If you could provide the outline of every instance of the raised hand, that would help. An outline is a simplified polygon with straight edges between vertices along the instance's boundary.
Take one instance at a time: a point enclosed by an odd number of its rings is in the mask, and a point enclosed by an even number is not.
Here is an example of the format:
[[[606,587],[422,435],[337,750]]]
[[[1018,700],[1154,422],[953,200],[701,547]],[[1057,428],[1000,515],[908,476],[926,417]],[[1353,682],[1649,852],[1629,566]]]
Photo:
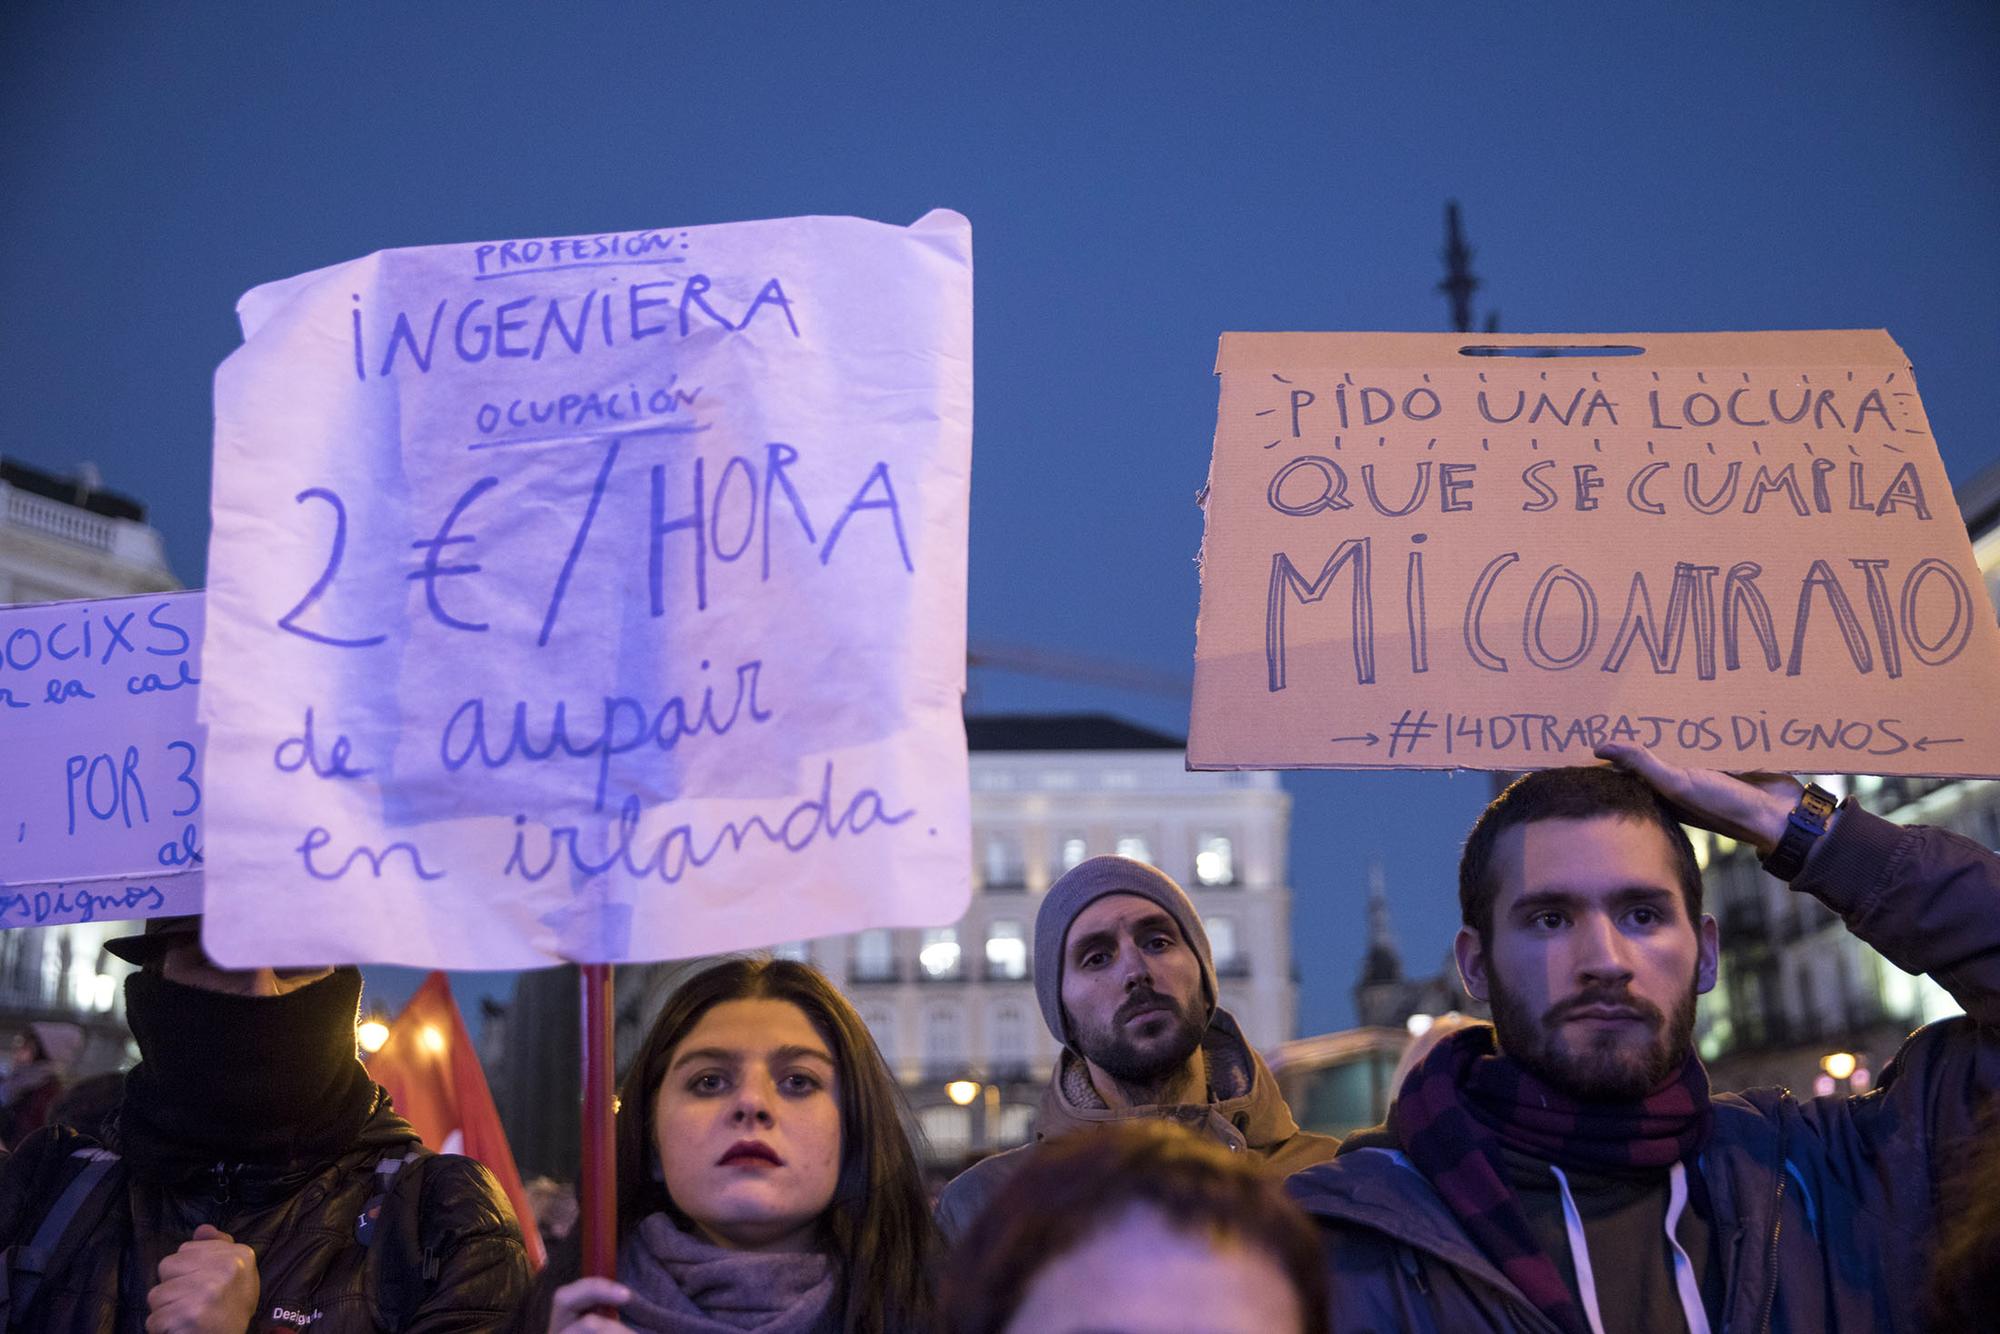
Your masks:
[[[1683,821],[1753,845],[1761,856],[1769,854],[1781,837],[1803,787],[1791,776],[1765,773],[1727,774],[1714,770],[1683,767],[1667,763],[1642,746],[1608,742],[1596,748],[1596,756],[1640,777],[1676,807]]]

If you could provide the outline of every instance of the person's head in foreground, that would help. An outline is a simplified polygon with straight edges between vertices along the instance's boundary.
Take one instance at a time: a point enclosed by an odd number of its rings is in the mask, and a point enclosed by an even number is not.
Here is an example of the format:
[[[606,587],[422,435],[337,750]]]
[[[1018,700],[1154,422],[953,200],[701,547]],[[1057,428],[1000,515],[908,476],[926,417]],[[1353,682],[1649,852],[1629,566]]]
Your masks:
[[[1061,876],[1046,895],[1037,915],[1035,974],[1038,998],[1051,1033],[1084,1060],[1094,1084],[1112,1105],[1201,1100],[1199,1050],[1215,1014],[1217,989],[1207,936],[1189,898],[1170,877],[1141,861],[1107,855],[1088,859]]]
[[[1318,1334],[1328,1328],[1326,1274],[1315,1235],[1280,1187],[1241,1158],[1167,1121],[1124,1122],[1094,1134],[1046,1141],[985,1210],[955,1250],[944,1303],[950,1327],[960,1334]]]
[[[600,1303],[620,1307],[622,1323],[634,1329],[681,1328],[688,1318],[715,1313],[740,1321],[759,1313],[774,1329],[876,1332],[927,1329],[934,1307],[931,1276],[936,1244],[917,1164],[901,1120],[899,1093],[867,1030],[848,1002],[812,966],[785,960],[739,957],[698,973],[668,999],[622,1084],[617,1124],[619,1283],[585,1278],[554,1293],[550,1329],[563,1329]]]
[[[1690,841],[1663,801],[1643,779],[1616,768],[1547,769],[1518,779],[1485,810],[1466,841],[1460,865],[1461,927],[1454,946],[1467,992],[1491,1006],[1499,1048],[1534,1077],[1583,1103],[1638,1101],[1676,1075],[1689,1059],[1697,995],[1715,986],[1717,963],[1716,923],[1701,913],[1702,882]]]

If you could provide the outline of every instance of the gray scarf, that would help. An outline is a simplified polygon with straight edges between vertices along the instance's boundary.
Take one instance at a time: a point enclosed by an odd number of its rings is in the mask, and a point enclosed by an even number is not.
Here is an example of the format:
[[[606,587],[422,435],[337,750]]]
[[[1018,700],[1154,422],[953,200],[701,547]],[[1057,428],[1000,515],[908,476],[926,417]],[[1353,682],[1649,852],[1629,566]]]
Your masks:
[[[723,1249],[682,1231],[663,1212],[647,1216],[621,1247],[617,1273],[635,1297],[621,1308],[622,1323],[643,1334],[838,1334],[840,1319],[834,1305],[836,1282],[830,1258],[816,1253],[753,1253]]]

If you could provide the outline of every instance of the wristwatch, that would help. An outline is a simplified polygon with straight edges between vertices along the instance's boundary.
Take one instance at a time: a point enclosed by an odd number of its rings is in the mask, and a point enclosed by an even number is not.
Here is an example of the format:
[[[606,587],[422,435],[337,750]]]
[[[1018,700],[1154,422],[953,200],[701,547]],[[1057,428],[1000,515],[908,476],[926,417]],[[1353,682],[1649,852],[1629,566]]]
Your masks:
[[[1816,840],[1824,833],[1838,803],[1833,794],[1815,784],[1808,784],[1802,792],[1797,806],[1790,812],[1784,832],[1774,849],[1762,861],[1762,867],[1770,875],[1782,881],[1790,881],[1800,872]]]

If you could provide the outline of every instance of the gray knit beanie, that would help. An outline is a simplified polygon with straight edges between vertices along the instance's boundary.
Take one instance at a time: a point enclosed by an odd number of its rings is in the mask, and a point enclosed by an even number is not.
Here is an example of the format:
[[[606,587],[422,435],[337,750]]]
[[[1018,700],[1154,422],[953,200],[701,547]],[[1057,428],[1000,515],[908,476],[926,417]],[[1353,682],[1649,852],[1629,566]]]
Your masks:
[[[1173,919],[1200,961],[1206,1022],[1213,1020],[1218,992],[1211,947],[1201,921],[1186,893],[1167,875],[1147,863],[1116,855],[1101,855],[1085,860],[1056,879],[1040,904],[1035,927],[1034,976],[1037,998],[1050,1032],[1065,1045],[1071,1044],[1060,999],[1065,940],[1076,917],[1091,903],[1110,894],[1133,894],[1155,903]]]

